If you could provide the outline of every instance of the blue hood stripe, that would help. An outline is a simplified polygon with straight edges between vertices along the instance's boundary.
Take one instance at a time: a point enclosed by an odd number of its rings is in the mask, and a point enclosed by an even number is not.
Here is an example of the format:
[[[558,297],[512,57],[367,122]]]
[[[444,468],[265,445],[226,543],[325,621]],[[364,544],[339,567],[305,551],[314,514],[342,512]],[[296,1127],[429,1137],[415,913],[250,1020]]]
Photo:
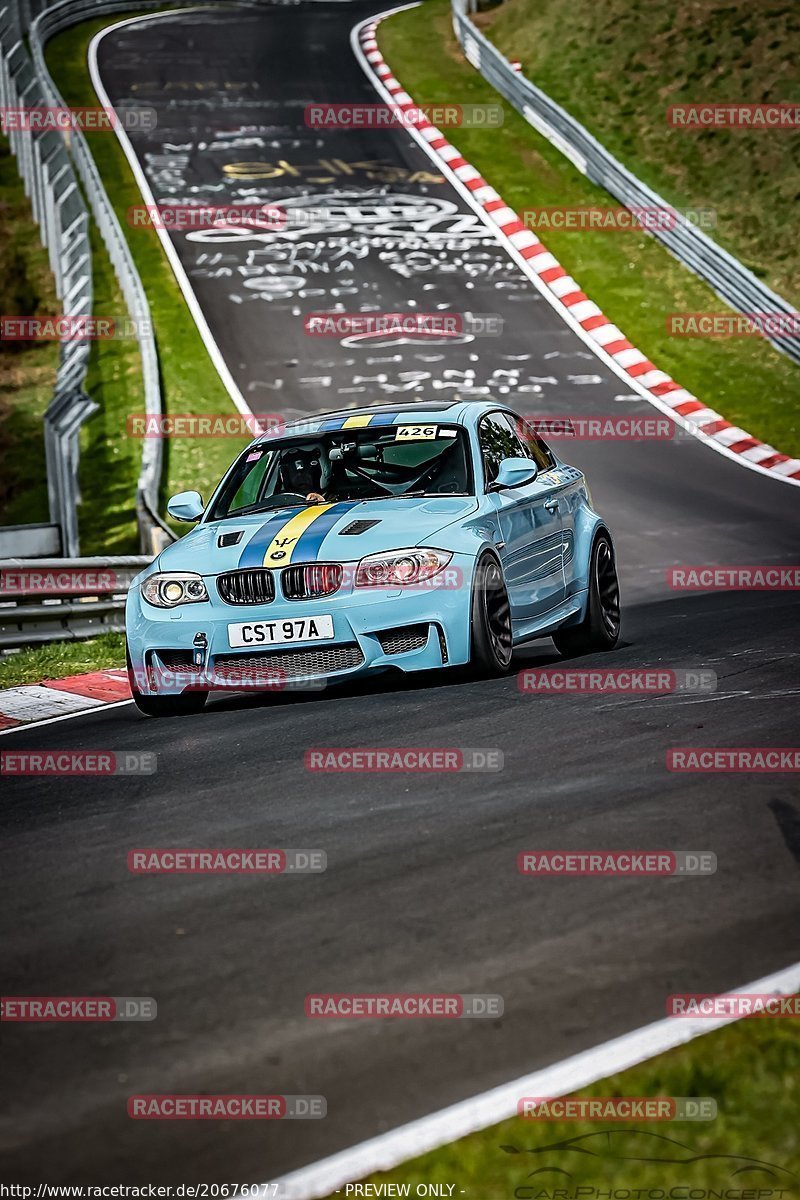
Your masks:
[[[238,565],[240,569],[245,568],[260,567],[264,566],[264,556],[273,539],[282,527],[287,524],[291,517],[305,506],[301,505],[296,505],[289,508],[284,508],[272,516],[262,525],[242,551]]]
[[[311,524],[307,530],[300,536],[292,555],[293,563],[316,561],[324,539],[339,519],[358,505],[358,501],[336,503]]]

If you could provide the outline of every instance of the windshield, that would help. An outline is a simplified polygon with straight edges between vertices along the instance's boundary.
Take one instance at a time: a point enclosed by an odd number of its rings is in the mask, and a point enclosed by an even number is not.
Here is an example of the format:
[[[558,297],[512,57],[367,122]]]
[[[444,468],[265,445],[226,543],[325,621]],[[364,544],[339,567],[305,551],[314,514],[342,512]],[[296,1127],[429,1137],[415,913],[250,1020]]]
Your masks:
[[[473,495],[469,451],[464,429],[451,425],[405,423],[382,427],[341,430],[254,445],[236,462],[208,518],[214,520],[291,504],[384,499],[414,495]]]

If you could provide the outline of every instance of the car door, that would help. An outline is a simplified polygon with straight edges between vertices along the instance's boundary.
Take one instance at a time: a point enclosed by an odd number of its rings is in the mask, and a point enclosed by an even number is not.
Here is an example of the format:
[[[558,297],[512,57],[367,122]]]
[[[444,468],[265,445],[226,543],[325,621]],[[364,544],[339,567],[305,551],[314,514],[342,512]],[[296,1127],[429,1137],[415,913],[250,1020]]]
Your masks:
[[[529,423],[512,413],[512,419],[529,456],[536,462],[540,472],[551,480],[552,498],[557,501],[560,521],[566,599],[576,590],[576,559],[575,554],[576,514],[580,509],[584,486],[583,475],[575,468],[558,464],[550,449]]]
[[[560,604],[565,596],[561,524],[558,501],[550,495],[552,485],[550,480],[537,480],[523,487],[487,493],[487,506],[496,524],[495,544],[503,566],[514,622],[528,622],[543,615]],[[513,417],[500,410],[484,415],[477,428],[483,466],[485,490],[493,482],[503,458],[532,456],[516,432]]]

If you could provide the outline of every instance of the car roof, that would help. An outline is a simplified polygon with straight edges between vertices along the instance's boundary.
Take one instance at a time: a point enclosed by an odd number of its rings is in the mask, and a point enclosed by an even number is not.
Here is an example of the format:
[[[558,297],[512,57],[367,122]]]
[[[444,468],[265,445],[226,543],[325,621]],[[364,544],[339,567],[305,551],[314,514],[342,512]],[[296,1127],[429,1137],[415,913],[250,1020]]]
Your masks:
[[[463,425],[471,425],[485,412],[508,407],[504,403],[489,399],[485,399],[466,402],[460,399],[437,401],[422,400],[415,402],[404,401],[393,404],[382,403],[374,405],[312,413],[290,422],[278,433],[274,430],[265,432],[257,441],[271,442],[282,436],[313,436],[319,433],[334,431],[357,418],[383,418],[379,424],[391,423],[386,418],[406,416],[412,414],[419,421],[440,420],[446,415],[446,420]]]

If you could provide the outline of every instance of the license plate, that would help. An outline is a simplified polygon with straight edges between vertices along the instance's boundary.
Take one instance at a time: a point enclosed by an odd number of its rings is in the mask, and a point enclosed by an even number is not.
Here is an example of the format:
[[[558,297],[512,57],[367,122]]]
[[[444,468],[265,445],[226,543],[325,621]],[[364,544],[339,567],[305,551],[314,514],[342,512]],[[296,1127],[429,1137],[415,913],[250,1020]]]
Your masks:
[[[318,615],[311,617],[290,619],[229,624],[227,629],[230,647],[261,647],[266,645],[291,643],[303,641],[331,639],[334,635],[333,618],[329,615]]]

